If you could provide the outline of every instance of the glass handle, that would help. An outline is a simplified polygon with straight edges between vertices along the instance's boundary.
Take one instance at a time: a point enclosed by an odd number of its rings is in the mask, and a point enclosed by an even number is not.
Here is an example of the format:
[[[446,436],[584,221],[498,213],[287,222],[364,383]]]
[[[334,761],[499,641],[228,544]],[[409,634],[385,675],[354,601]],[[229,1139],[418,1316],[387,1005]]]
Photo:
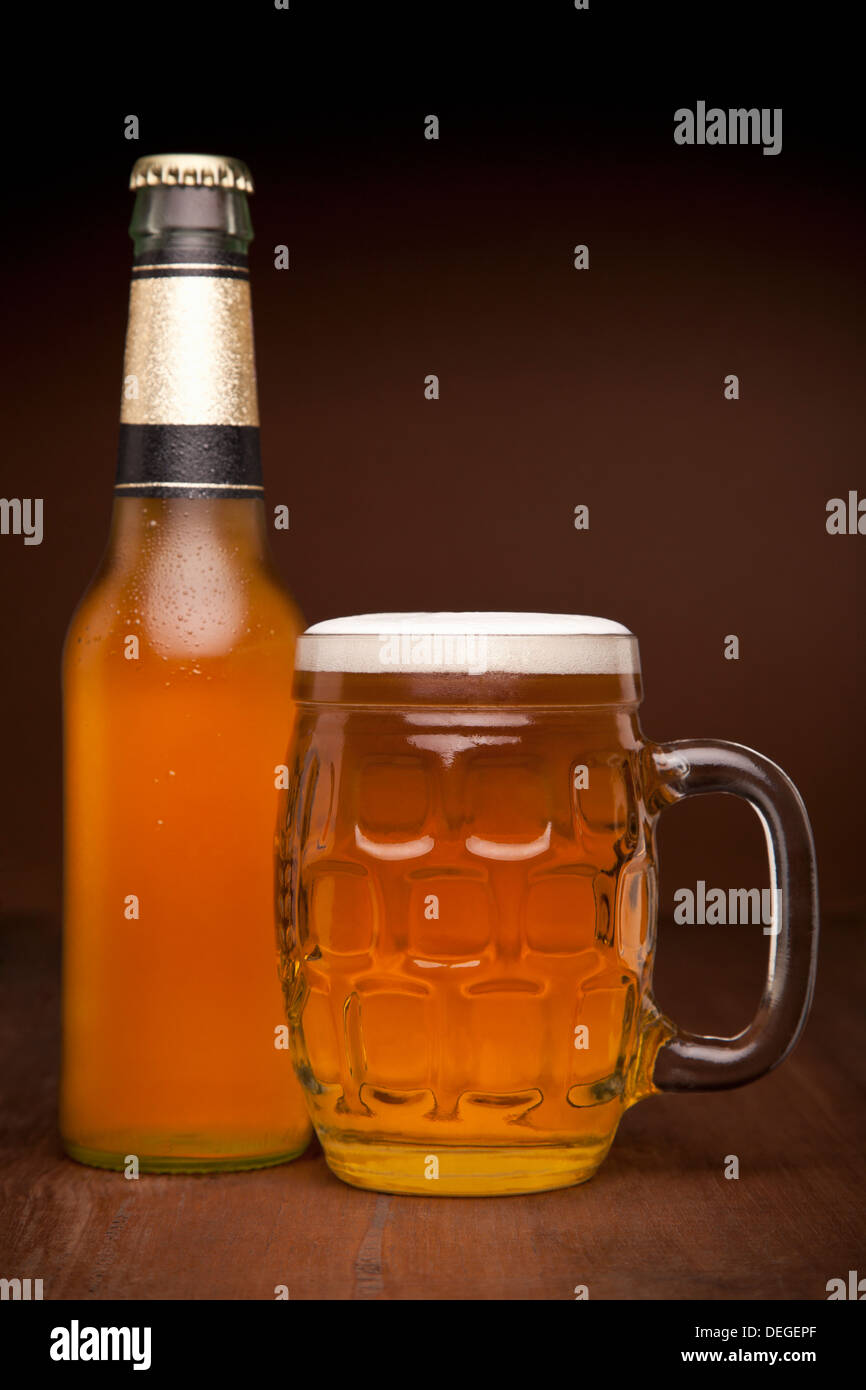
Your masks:
[[[798,1041],[809,1012],[815,980],[819,923],[816,861],[811,829],[803,801],[789,777],[776,764],[751,749],[728,742],[688,740],[648,747],[651,810],[658,810],[689,795],[720,792],[741,796],[753,806],[765,830],[770,866],[772,924],[764,929],[769,938],[769,957],[764,991],[754,1020],[734,1037],[707,1037],[677,1029],[656,1056],[652,1085],[659,1091],[713,1090],[734,1087],[756,1080],[783,1061]]]

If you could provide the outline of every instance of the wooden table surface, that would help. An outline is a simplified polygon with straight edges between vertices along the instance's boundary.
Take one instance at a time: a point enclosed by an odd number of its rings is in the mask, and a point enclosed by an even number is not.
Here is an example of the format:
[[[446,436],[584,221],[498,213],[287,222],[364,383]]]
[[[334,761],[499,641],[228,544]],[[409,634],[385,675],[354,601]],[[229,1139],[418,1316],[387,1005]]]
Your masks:
[[[351,1189],[329,1174],[317,1144],[292,1165],[236,1175],[142,1177],[137,1181],[72,1163],[59,1150],[55,1121],[58,1038],[58,929],[44,918],[0,918],[0,1024],[3,1070],[0,1086],[0,1277],[42,1278],[45,1299],[273,1299],[275,1286],[287,1284],[291,1299],[573,1299],[575,1285],[586,1284],[591,1299],[825,1299],[827,1280],[866,1270],[863,972],[866,940],[860,923],[833,923],[824,931],[815,1008],[804,1038],[787,1064],[752,1087],[710,1095],[656,1097],[626,1114],[610,1155],[597,1176],[585,1186],[526,1197],[441,1199],[383,1196]],[[659,1004],[685,1027],[731,1032],[743,1025],[759,994],[765,943],[747,928],[663,927],[655,983]],[[739,1156],[739,1180],[723,1177],[726,1155]]]

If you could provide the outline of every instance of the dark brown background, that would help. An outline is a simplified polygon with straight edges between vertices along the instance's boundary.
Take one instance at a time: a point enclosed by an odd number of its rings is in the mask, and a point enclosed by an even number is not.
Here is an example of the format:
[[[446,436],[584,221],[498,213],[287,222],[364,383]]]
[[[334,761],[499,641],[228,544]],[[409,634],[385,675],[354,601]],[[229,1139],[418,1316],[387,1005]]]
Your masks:
[[[170,148],[215,150],[244,157],[255,172],[253,290],[268,502],[291,505],[291,532],[273,534],[277,563],[310,622],[352,611],[424,608],[545,609],[603,614],[627,623],[641,637],[646,689],[644,728],[655,738],[726,736],[774,757],[798,783],[814,822],[825,908],[848,915],[862,907],[863,538],[826,534],[826,500],[866,484],[862,461],[863,216],[852,126],[831,90],[745,46],[736,65],[709,66],[706,45],[684,65],[659,19],[625,37],[622,17],[550,7],[520,26],[502,19],[490,29],[358,25],[335,39],[303,9],[291,11],[291,32],[264,21],[239,37],[245,60],[219,81],[208,61],[186,66],[182,82],[165,81],[154,58],[132,45],[119,72],[108,64],[92,87],[76,73],[75,138],[50,109],[27,125],[35,156],[21,168],[6,296],[9,360],[3,495],[45,498],[45,539],[40,548],[2,537],[2,652],[4,907],[53,910],[59,892],[59,650],[67,620],[102,551],[110,514],[130,251],[128,169],[138,154]],[[674,812],[662,827],[662,905],[698,878],[727,887],[766,883],[762,833],[747,808],[726,798]],[[783,153],[769,158],[753,147],[683,148],[673,144],[673,110],[697,101],[784,106]],[[140,142],[123,140],[123,115],[140,116]],[[572,269],[572,247],[589,244],[590,271]],[[275,271],[272,247],[288,243],[292,269]],[[422,138],[428,111],[441,116],[440,141]],[[573,530],[575,504],[590,506],[591,530]],[[740,636],[740,661],[722,658],[726,634]],[[441,400],[424,400],[426,374],[440,375]],[[723,378],[739,375],[741,400],[724,400]]]

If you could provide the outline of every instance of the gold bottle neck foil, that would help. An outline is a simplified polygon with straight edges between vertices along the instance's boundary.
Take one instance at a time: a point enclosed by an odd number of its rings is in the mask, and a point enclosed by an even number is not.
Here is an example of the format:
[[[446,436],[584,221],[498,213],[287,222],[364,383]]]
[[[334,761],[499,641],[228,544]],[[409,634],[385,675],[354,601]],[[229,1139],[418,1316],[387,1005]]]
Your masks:
[[[250,287],[245,274],[220,267],[165,265],[138,268],[131,283],[120,422],[135,425],[216,425],[257,426],[259,422],[255,372]]]

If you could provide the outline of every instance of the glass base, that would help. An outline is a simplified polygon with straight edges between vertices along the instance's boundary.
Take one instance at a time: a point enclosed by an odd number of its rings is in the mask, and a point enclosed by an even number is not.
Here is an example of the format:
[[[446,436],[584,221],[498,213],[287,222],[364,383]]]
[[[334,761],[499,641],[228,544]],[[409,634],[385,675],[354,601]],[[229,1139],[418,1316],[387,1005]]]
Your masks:
[[[301,1155],[307,1147],[308,1139],[299,1147],[289,1151],[264,1155],[232,1155],[221,1157],[171,1156],[135,1154],[138,1161],[138,1171],[145,1174],[204,1173],[243,1171],[274,1166],[289,1162]],[[75,1161],[89,1166],[123,1172],[128,1167],[126,1154],[88,1148],[63,1140],[63,1148],[67,1155]]]
[[[330,1171],[351,1186],[389,1193],[428,1196],[461,1196],[514,1195],[552,1190],[584,1183],[594,1175],[609,1150],[611,1140],[577,1145],[450,1146],[418,1145],[372,1141],[356,1137],[349,1139],[319,1134]]]

